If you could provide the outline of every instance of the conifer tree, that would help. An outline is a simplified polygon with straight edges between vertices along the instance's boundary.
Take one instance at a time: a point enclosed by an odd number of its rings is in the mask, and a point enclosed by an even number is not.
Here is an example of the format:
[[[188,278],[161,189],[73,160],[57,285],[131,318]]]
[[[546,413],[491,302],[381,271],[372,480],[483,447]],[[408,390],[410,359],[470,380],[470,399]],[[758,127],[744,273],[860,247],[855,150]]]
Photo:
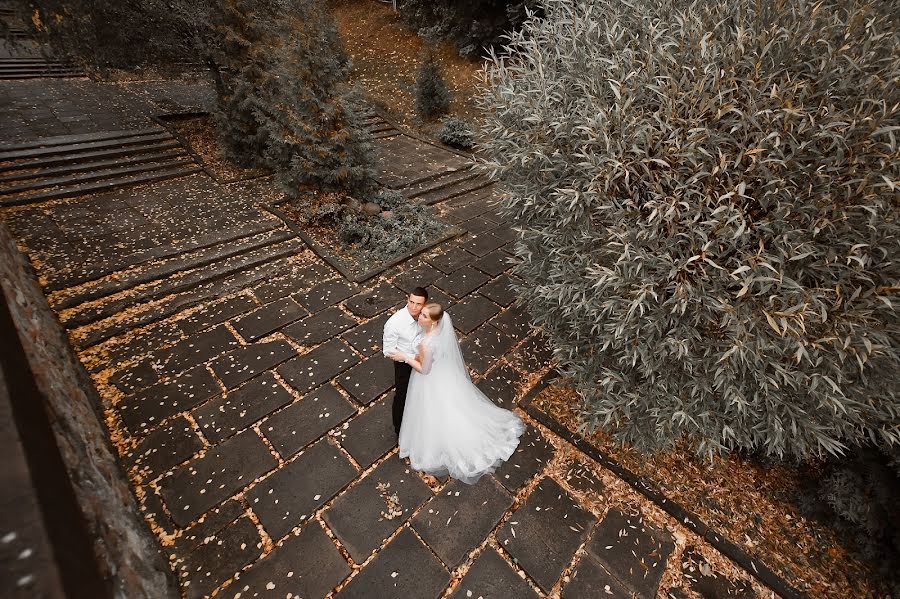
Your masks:
[[[232,155],[242,164],[268,167],[278,174],[290,195],[308,186],[343,190],[362,195],[372,187],[374,180],[372,148],[365,137],[351,98],[344,90],[348,61],[332,18],[326,7],[311,1],[292,2],[289,10],[267,13],[279,15],[260,22],[259,11],[249,7],[257,3],[244,0],[230,0],[222,22],[223,48],[233,73],[222,101],[219,120],[222,134]]]
[[[449,110],[451,97],[432,48],[426,47],[420,64],[417,70],[415,92],[417,113],[425,120],[429,120],[447,113]]]

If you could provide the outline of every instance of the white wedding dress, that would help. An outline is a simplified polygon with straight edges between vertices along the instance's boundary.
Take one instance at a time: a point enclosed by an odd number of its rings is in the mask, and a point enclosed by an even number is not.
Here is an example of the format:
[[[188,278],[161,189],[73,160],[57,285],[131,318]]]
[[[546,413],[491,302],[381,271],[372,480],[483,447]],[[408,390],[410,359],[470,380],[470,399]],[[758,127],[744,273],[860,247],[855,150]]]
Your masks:
[[[401,458],[409,457],[411,468],[437,476],[448,475],[470,485],[487,473],[491,473],[513,454],[525,429],[525,425],[519,416],[492,403],[472,382],[466,369],[450,316],[445,312],[439,321],[435,333],[425,337],[424,343],[430,351],[422,366],[423,373],[412,371],[399,438],[399,454]]]

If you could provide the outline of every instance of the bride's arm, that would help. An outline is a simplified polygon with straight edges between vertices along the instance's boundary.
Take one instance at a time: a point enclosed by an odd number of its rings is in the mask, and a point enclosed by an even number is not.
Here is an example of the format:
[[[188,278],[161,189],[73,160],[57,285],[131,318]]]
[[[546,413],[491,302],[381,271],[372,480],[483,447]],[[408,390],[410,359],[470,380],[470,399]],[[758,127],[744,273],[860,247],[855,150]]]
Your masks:
[[[428,374],[431,368],[431,353],[423,343],[420,347],[419,353],[415,357],[410,357],[405,360],[413,369],[422,374]]]

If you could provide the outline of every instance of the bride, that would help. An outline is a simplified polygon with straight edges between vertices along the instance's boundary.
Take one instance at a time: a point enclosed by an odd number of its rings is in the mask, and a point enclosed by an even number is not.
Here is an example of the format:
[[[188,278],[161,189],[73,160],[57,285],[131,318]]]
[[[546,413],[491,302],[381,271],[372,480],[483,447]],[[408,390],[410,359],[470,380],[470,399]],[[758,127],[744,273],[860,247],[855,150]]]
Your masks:
[[[425,333],[416,356],[408,356],[399,352],[391,355],[393,359],[404,361],[414,369],[409,385],[399,438],[399,457],[409,457],[412,468],[437,476],[448,475],[467,484],[475,483],[483,474],[491,473],[514,452],[525,429],[523,421],[513,412],[497,407],[472,383],[465,366],[450,316],[436,302],[423,306],[418,322]]]

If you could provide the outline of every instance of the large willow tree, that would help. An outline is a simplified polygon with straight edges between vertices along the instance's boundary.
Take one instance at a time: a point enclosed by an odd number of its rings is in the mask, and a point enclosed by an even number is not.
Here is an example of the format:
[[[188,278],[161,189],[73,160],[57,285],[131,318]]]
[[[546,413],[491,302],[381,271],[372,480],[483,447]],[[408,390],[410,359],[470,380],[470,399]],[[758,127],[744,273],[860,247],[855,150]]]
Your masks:
[[[494,57],[488,67],[490,85],[483,98],[486,166],[507,188],[506,214],[523,232],[518,247],[521,298],[555,341],[556,353],[584,396],[587,421],[643,448],[663,447],[688,436],[702,454],[743,447],[777,455],[826,455],[869,441],[884,445],[900,443],[900,325],[897,310],[900,305],[900,156],[898,150],[900,91],[900,23],[891,3],[878,0],[808,0],[695,2],[678,0],[543,0],[544,18],[532,18],[512,37],[505,58]]]

